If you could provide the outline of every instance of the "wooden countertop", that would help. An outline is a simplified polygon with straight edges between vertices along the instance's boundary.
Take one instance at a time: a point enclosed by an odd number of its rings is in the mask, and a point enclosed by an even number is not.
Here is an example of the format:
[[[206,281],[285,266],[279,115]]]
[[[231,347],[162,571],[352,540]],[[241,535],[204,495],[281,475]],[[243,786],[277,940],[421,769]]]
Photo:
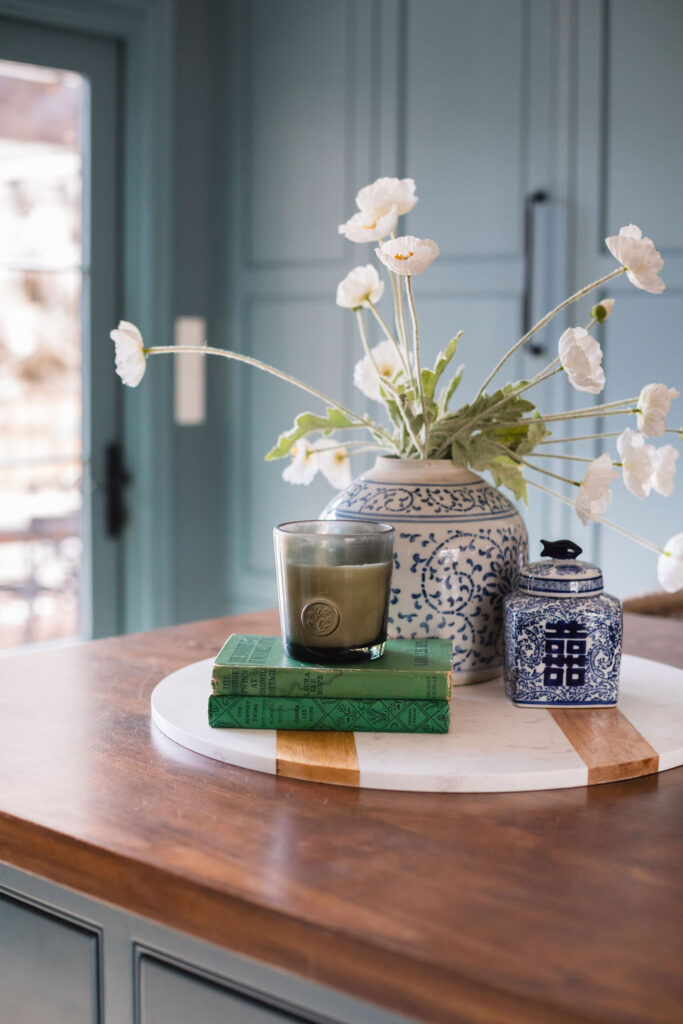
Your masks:
[[[425,1021],[512,1022],[679,1022],[683,1016],[683,868],[683,768],[627,782],[571,790],[502,794],[407,794],[316,785],[232,768],[182,749],[151,727],[149,696],[158,679],[184,664],[214,654],[229,631],[277,632],[275,612],[211,621],[0,660],[0,859],[183,931]],[[683,667],[683,626],[678,622],[627,615],[626,650]]]

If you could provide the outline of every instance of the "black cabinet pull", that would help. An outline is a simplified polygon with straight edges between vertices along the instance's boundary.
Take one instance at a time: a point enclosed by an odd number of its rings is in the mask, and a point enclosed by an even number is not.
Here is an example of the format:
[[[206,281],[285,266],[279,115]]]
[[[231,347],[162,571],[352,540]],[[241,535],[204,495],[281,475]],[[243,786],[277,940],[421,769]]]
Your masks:
[[[534,215],[536,206],[547,201],[548,193],[542,190],[537,190],[525,196],[524,209],[524,229],[523,233],[524,253],[524,273],[522,311],[522,335],[526,334],[532,326],[532,300],[534,265]],[[534,341],[529,341],[526,347],[531,354],[539,356],[545,353],[545,346]]]
[[[106,527],[107,535],[112,538],[118,538],[121,534],[127,520],[127,513],[124,500],[124,489],[131,481],[131,477],[124,465],[121,443],[116,442],[107,445],[105,457],[106,469],[106,481],[105,485],[106,493]]]

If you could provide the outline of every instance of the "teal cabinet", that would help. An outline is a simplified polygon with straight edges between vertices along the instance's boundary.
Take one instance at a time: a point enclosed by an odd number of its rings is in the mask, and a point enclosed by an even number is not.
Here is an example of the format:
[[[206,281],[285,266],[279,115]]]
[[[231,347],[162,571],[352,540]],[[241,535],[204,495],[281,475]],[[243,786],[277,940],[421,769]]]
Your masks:
[[[575,289],[615,267],[602,239],[632,220],[663,250],[667,293],[650,297],[621,278],[609,292],[619,300],[609,324],[599,331],[608,377],[603,400],[634,394],[648,381],[683,381],[679,332],[683,262],[683,208],[678,200],[683,131],[681,121],[683,8],[675,0],[571,3],[428,0],[357,2],[234,0],[217,44],[231,70],[224,82],[230,144],[223,149],[228,182],[219,218],[221,299],[214,307],[213,336],[221,342],[273,362],[359,409],[365,400],[350,384],[353,364],[362,354],[352,317],[334,306],[335,285],[353,265],[375,261],[371,248],[341,241],[335,226],[352,213],[356,189],[383,173],[413,176],[421,199],[402,229],[436,239],[442,255],[415,284],[426,362],[459,330],[464,330],[457,360],[467,364],[458,399],[469,400],[498,356],[521,335],[526,278],[532,322]],[[237,611],[275,601],[270,530],[279,520],[315,517],[331,492],[324,481],[296,488],[281,481],[282,463],[262,463],[263,455],[298,410],[314,407],[305,395],[248,370],[230,369],[229,408],[221,413],[221,426],[230,438],[227,499],[229,524],[225,604]],[[536,554],[542,536],[573,536],[604,569],[609,589],[623,596],[656,587],[656,556],[603,527],[583,528],[571,509],[530,488],[531,506],[523,511]],[[661,544],[680,528],[680,497],[639,502],[617,480],[609,517]],[[524,351],[507,365],[501,379],[531,377],[553,356],[562,330],[586,323],[593,296],[560,317],[539,337],[545,352]],[[541,410],[586,406],[593,398],[574,391],[560,375],[534,392]],[[533,273],[528,276],[523,232],[526,197],[540,189],[548,195],[532,221]],[[580,481],[585,464],[537,458],[538,466]],[[556,449],[589,458],[601,451],[590,441]],[[530,477],[574,499],[577,490],[538,473]],[[609,417],[597,428],[612,432],[634,424],[632,418]],[[603,442],[617,459],[614,437]]]
[[[381,2],[291,0],[286,4],[257,0],[233,3],[222,42],[232,74],[229,83],[231,161],[227,196],[221,207],[224,294],[216,311],[212,334],[224,343],[275,364],[361,411],[367,402],[352,386],[352,366],[363,355],[353,316],[335,306],[335,286],[354,265],[376,261],[372,248],[347,242],[338,235],[336,226],[352,214],[357,189],[381,174],[409,175],[417,179],[420,202],[402,229],[435,238],[443,253],[428,273],[414,281],[426,361],[432,361],[457,330],[464,329],[460,358],[468,364],[461,399],[472,397],[492,364],[519,333],[524,273],[522,217],[526,192],[539,185],[529,152],[544,169],[550,165],[550,109],[529,124],[530,27],[527,3]],[[332,493],[322,479],[307,487],[291,487],[280,478],[285,463],[263,463],[263,456],[299,410],[316,407],[315,401],[285,384],[241,368],[230,369],[229,413],[222,422],[231,439],[228,476],[230,536],[227,602],[232,611],[275,601],[271,531],[277,521],[316,517]],[[546,93],[550,68],[546,63],[536,71]],[[544,5],[534,5],[541,23],[551,19]],[[381,306],[390,317],[390,295],[386,292]],[[510,372],[520,375],[524,364],[520,358]],[[359,472],[368,462],[354,461]]]
[[[229,1024],[316,1024],[406,1024],[409,1019],[316,983],[308,977],[266,963],[268,942],[264,935],[264,958],[249,958],[174,930],[17,869],[0,861],[0,1021],[4,1024]]]
[[[683,6],[671,0],[663,0],[644,6],[633,0],[602,3],[579,3],[577,24],[577,56],[582,73],[577,81],[576,112],[575,246],[571,271],[573,281],[590,280],[610,271],[616,265],[603,244],[604,236],[617,233],[622,225],[635,222],[655,243],[666,262],[661,275],[668,288],[661,296],[646,294],[621,277],[608,292],[617,300],[613,313],[602,334],[607,382],[603,401],[637,395],[644,384],[658,381],[683,389],[683,350],[680,344],[680,326],[683,315],[683,206],[680,199],[680,169],[683,156],[683,64],[679,58],[683,41]],[[657,556],[606,528],[592,529],[592,556],[603,565],[607,588],[622,597],[657,589],[656,568]],[[627,492],[621,480],[615,481],[608,518],[660,545],[681,529],[681,465],[679,459],[677,489],[669,499],[655,494],[640,501]],[[600,429],[608,433],[635,426],[634,417],[603,417]],[[683,400],[673,402],[668,425],[679,429],[683,421]],[[682,446],[672,434],[653,440],[656,446],[666,443]],[[603,441],[617,457],[614,437]]]
[[[216,978],[211,978],[199,972],[180,967],[150,954],[143,954],[138,961],[138,1024],[187,1024],[190,1020],[207,1024],[226,1024],[229,1020],[242,1024],[283,1024],[301,1022],[312,1018],[291,1014],[273,1006],[262,1000],[238,991]]]
[[[98,930],[77,922],[66,914],[41,908],[7,893],[0,893],[0,1020],[14,1024],[100,1024],[100,938]]]

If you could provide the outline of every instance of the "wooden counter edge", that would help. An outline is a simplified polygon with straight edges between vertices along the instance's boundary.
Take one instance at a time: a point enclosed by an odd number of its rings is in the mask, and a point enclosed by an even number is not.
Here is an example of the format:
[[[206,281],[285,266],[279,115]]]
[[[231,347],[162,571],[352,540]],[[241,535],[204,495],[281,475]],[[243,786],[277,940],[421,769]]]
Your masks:
[[[567,1011],[553,1003],[536,1001],[514,991],[495,988],[420,961],[248,901],[241,897],[216,891],[183,876],[89,844],[0,812],[1,858],[8,864],[73,890],[265,964],[291,972],[303,978],[396,1013],[435,1024],[546,1024],[550,1018],[556,1024],[585,1024],[591,1019]]]

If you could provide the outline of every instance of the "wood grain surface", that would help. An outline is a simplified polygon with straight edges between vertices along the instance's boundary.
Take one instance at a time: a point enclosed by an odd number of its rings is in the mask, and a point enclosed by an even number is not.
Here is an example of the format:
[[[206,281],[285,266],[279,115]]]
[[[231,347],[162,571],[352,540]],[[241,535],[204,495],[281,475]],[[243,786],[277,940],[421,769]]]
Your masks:
[[[657,752],[618,708],[572,710],[556,708],[549,712],[588,767],[588,781],[590,785],[647,775],[658,770],[659,756]]]
[[[481,1022],[637,1022],[678,1024],[683,1017],[683,870],[683,769],[590,788],[505,794],[424,794],[328,787],[234,768],[182,749],[151,727],[149,694],[162,675],[214,653],[230,631],[277,632],[275,612],[195,624],[0,660],[0,859],[207,940],[424,1021]],[[683,630],[679,622],[626,616],[626,650],[683,667]]]
[[[360,770],[355,741],[353,733],[336,733],[301,731],[284,731],[277,731],[276,752],[277,774],[286,777],[305,779],[322,783],[356,786],[360,785]]]

